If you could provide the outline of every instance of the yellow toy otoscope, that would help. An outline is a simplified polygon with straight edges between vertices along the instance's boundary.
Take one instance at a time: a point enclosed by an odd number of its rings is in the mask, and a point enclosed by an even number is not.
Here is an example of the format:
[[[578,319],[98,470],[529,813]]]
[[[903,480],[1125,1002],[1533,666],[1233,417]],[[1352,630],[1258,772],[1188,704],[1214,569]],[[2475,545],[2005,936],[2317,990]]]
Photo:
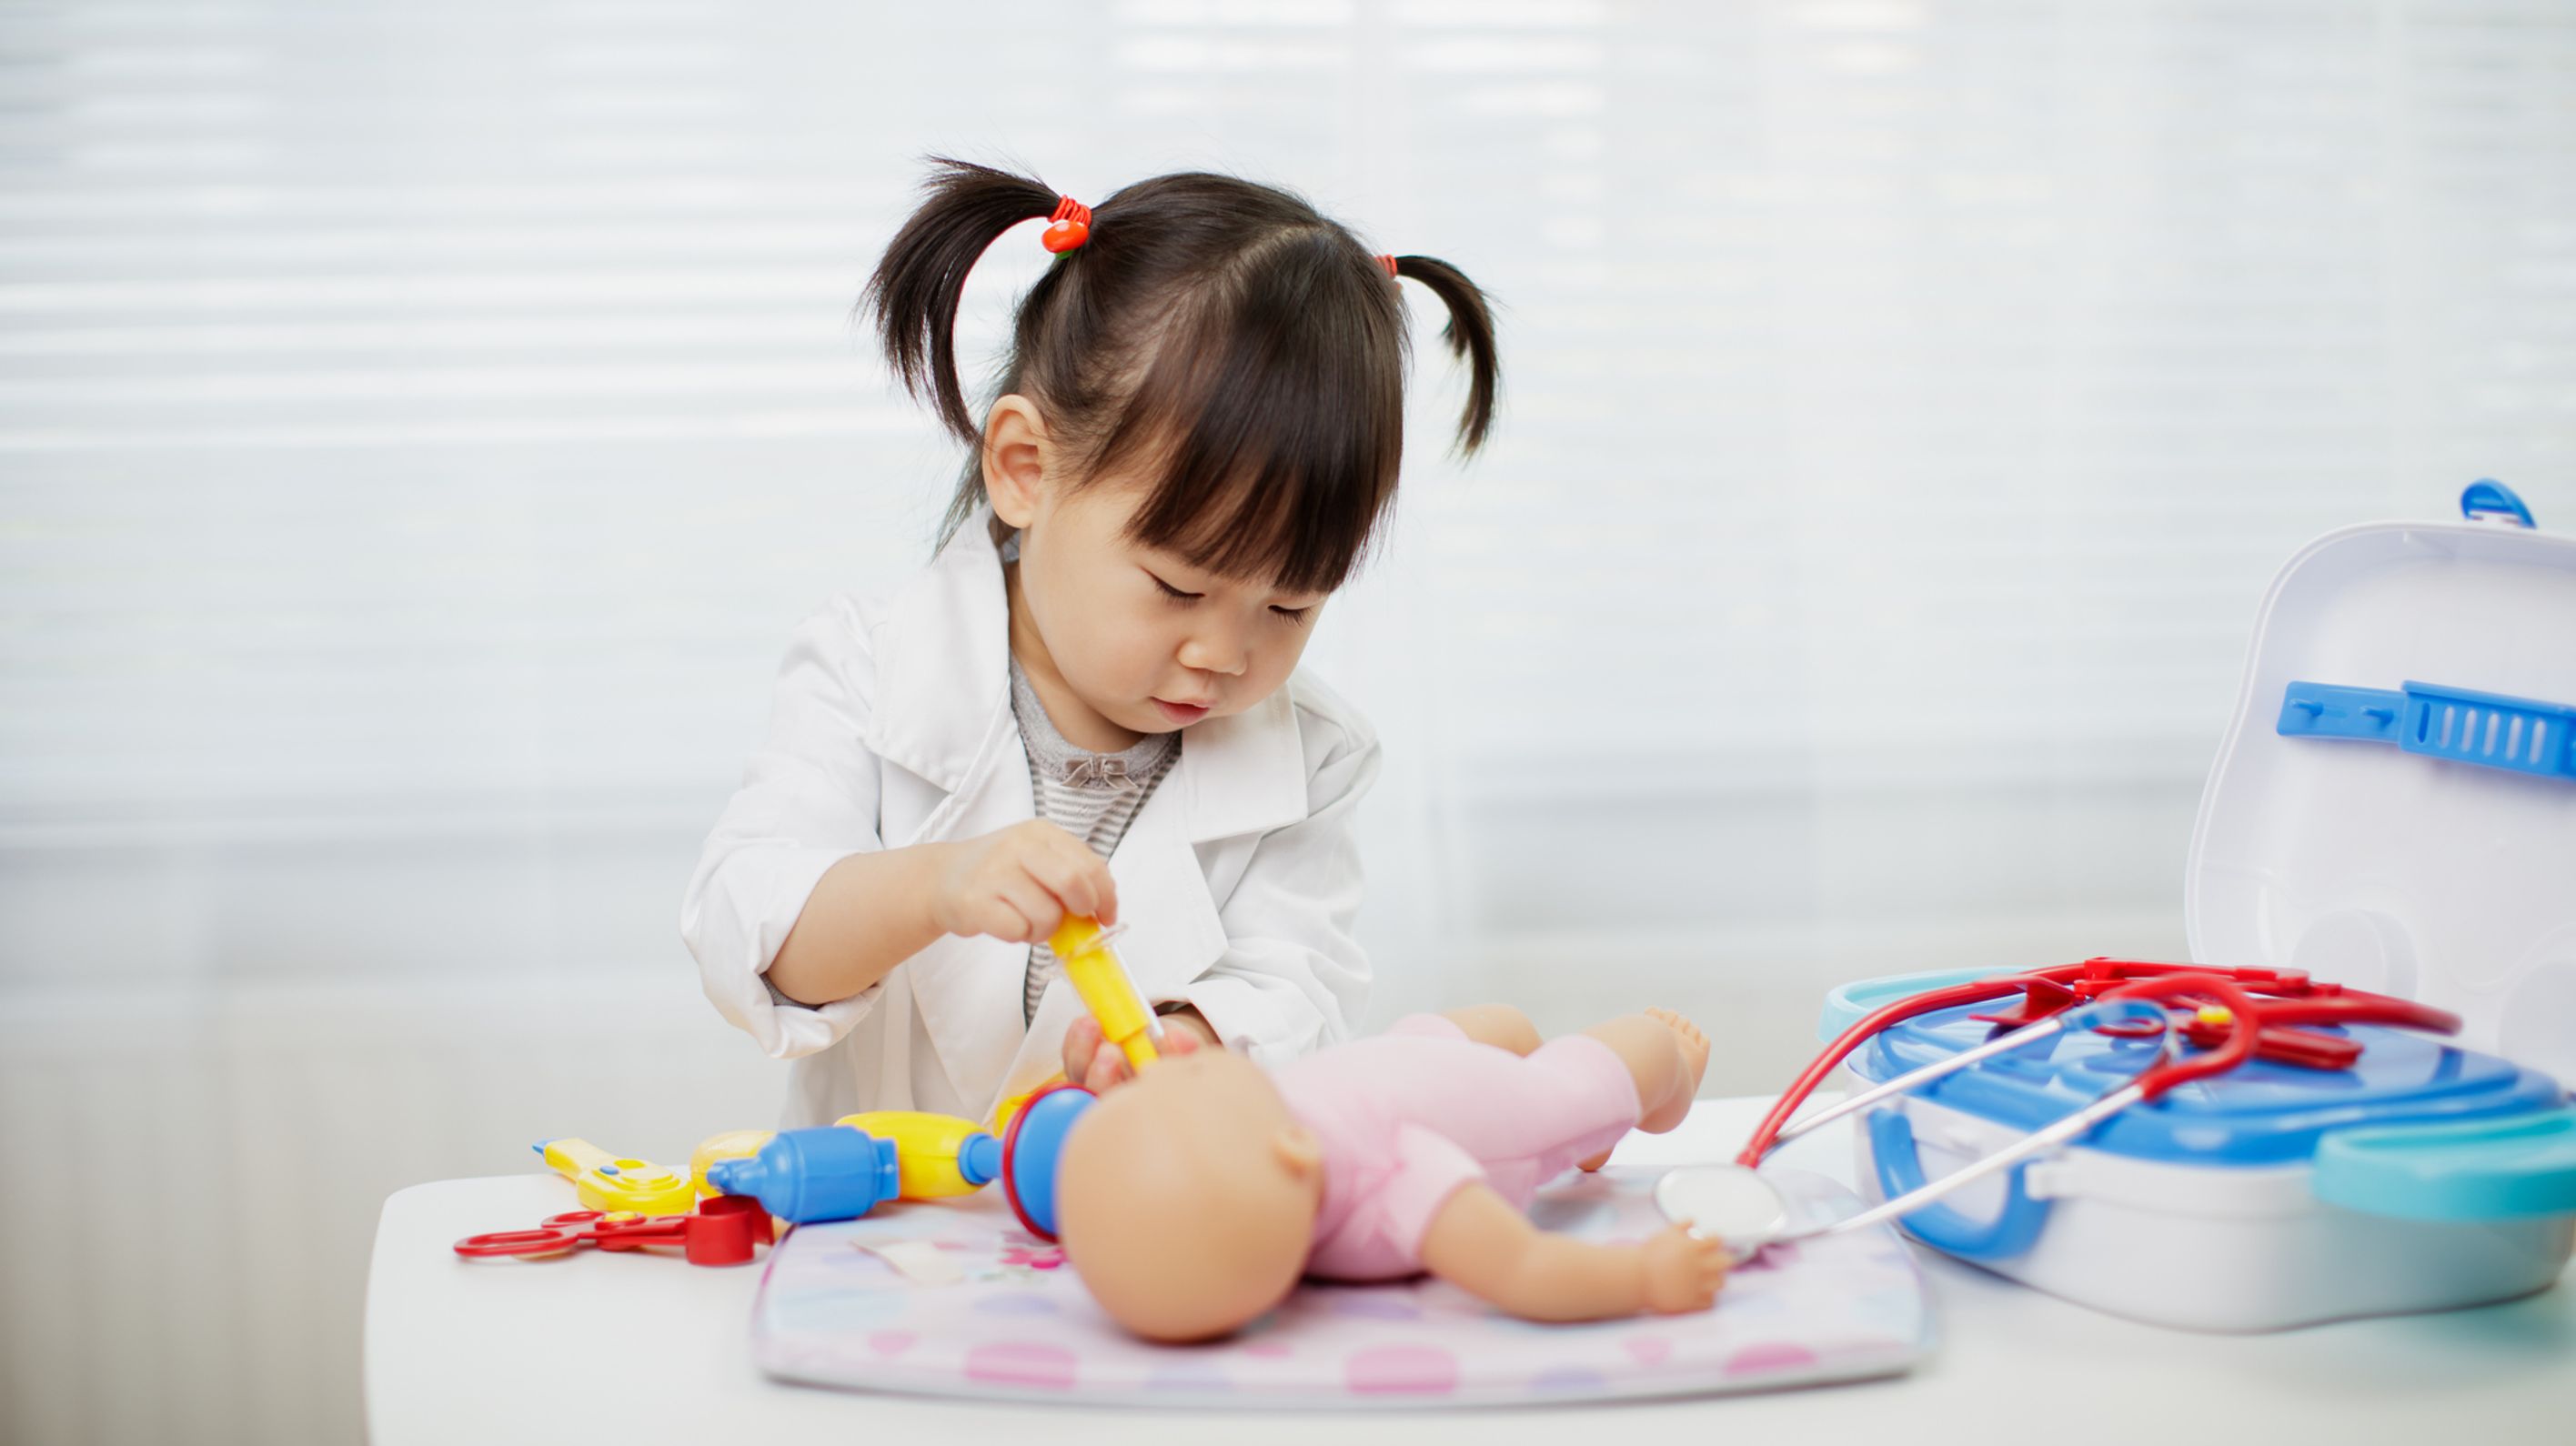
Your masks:
[[[1068,915],[1049,938],[1049,946],[1081,999],[1102,1028],[1103,1037],[1122,1051],[1133,1070],[1140,1071],[1159,1060],[1158,1044],[1162,1036],[1161,1024],[1144,1000],[1109,941],[1120,931],[1103,929],[1093,917]]]
[[[533,1147],[549,1167],[575,1184],[577,1198],[584,1209],[606,1212],[629,1211],[649,1215],[685,1214],[693,1208],[697,1197],[690,1174],[639,1159],[615,1156],[581,1138],[557,1138],[536,1142]]]

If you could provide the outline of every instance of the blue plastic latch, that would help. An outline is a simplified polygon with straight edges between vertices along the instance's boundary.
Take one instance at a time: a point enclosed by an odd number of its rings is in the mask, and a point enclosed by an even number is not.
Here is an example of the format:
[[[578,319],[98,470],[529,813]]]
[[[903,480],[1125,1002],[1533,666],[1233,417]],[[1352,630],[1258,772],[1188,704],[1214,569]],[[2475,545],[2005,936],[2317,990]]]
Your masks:
[[[2293,681],[2288,685],[2276,729],[2281,736],[2352,739],[2395,743],[2406,752],[2542,777],[2576,780],[2576,707],[2504,695],[2410,681],[2397,691]]]
[[[2279,735],[2359,739],[2384,742],[2398,742],[2398,722],[2406,707],[2405,695],[2393,690],[2328,685],[2295,680],[2289,684],[2277,726]]]
[[[2463,490],[2460,502],[2462,517],[2474,521],[2486,517],[2507,518],[2526,530],[2536,527],[2533,515],[2519,497],[2506,485],[2493,479],[2480,479]]]

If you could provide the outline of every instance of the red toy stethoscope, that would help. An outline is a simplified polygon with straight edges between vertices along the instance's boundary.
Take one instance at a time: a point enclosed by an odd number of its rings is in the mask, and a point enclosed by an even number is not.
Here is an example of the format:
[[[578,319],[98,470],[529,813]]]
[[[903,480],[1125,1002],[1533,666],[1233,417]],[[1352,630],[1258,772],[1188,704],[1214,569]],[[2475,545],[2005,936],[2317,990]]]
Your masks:
[[[1653,1196],[1666,1218],[1726,1244],[1740,1260],[1771,1244],[1856,1230],[1910,1213],[1959,1188],[2080,1137],[2110,1116],[2186,1083],[2223,1073],[2255,1057],[2319,1069],[2346,1069],[2361,1053],[2358,1041],[2299,1028],[2304,1025],[2370,1023],[2452,1034],[2461,1026],[2457,1016],[2415,1002],[2314,981],[2300,971],[2206,968],[2098,958],[2079,963],[1936,988],[1893,1001],[1856,1021],[1819,1054],[1773,1105],[1733,1164],[1676,1169],[1659,1180]],[[1845,1219],[1793,1228],[1785,1197],[1755,1169],[1771,1149],[1910,1089],[2078,1026],[2122,1037],[2159,1037],[2157,1061],[2139,1075],[2022,1140],[1893,1199]],[[1836,1066],[1873,1035],[1904,1020],[2019,993],[2023,998],[2009,1010],[1971,1017],[2009,1030],[1983,1044],[1883,1082],[1793,1124],[1788,1121]],[[2176,1035],[2202,1048],[2196,1053],[2179,1053]],[[2168,1010],[2173,1004],[2191,1008],[2179,1021]]]

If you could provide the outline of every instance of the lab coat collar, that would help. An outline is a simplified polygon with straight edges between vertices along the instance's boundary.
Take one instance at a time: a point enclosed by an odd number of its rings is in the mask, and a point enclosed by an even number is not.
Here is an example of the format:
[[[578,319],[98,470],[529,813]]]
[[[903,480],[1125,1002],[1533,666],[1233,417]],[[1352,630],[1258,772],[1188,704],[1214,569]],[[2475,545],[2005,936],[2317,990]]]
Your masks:
[[[1010,707],[1008,676],[1008,604],[989,508],[970,518],[929,567],[896,593],[871,639],[879,693],[863,741],[878,754],[954,795],[1001,752],[989,747]],[[1282,687],[1256,707],[1233,716],[1205,721],[1186,730],[1179,760],[1157,790],[1181,838],[1193,843],[1260,832],[1294,823],[1307,813],[1307,771],[1290,687]]]

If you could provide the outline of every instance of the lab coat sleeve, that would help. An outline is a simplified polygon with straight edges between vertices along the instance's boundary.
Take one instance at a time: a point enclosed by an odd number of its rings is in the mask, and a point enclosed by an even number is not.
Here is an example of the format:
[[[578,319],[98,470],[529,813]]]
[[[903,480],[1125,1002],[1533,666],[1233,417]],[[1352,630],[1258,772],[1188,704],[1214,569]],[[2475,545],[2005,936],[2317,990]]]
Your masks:
[[[772,1058],[790,1059],[822,1050],[848,1034],[870,1011],[885,987],[881,982],[852,997],[813,1009],[771,990],[764,975],[822,875],[841,858],[879,848],[880,764],[860,741],[871,708],[874,676],[864,621],[854,601],[840,599],[800,624],[779,671],[768,734],[708,839],[687,888],[680,921],[682,936],[700,966],[704,991],[724,1017],[750,1034]]]
[[[1365,1001],[1371,970],[1353,932],[1364,886],[1354,832],[1356,807],[1378,775],[1382,750],[1375,737],[1353,718],[1332,739],[1309,779],[1309,816],[1262,837],[1242,878],[1218,912],[1229,943],[1225,952],[1184,993],[1228,1047],[1266,1065],[1279,1064],[1348,1038]]]

